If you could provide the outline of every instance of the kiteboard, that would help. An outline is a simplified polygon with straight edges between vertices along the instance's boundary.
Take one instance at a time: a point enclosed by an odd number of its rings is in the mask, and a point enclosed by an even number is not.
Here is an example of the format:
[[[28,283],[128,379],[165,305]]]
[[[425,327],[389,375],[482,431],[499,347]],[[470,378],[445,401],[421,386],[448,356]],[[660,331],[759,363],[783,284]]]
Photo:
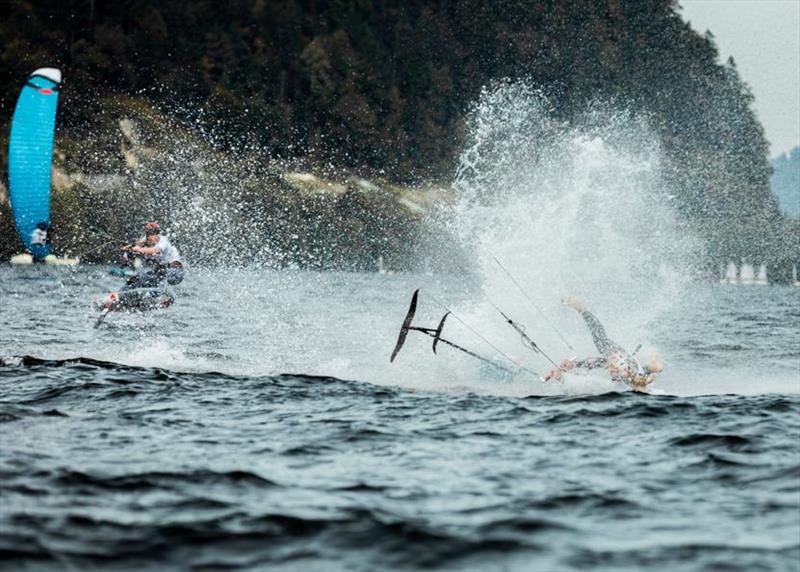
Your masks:
[[[124,290],[110,293],[93,301],[94,307],[101,313],[95,324],[95,329],[101,325],[109,313],[118,312],[143,312],[160,309],[169,308],[174,302],[174,297],[166,290],[162,288],[135,288],[137,289]]]
[[[390,357],[390,363],[394,362],[406,342],[408,333],[414,331],[433,338],[432,345],[432,350],[435,355],[439,344],[448,346],[481,362],[481,363],[505,374],[515,374],[522,369],[540,376],[531,370],[522,366],[500,352],[511,365],[510,366],[479,354],[441,336],[448,317],[454,314],[448,309],[434,328],[421,327],[412,325],[416,312],[419,294],[419,288],[413,293],[409,307],[400,329],[395,346]]]
[[[80,263],[80,258],[58,257],[52,254],[47,255],[42,259],[37,259],[32,255],[28,253],[21,253],[11,257],[9,261],[12,265],[31,265],[35,263],[42,263],[57,266],[74,266]]]

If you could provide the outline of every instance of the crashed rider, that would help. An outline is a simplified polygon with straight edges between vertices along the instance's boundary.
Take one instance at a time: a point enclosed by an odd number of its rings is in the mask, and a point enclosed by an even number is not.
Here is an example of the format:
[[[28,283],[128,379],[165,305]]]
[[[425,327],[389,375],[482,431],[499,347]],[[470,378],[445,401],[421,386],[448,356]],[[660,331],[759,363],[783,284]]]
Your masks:
[[[611,376],[612,381],[625,384],[631,387],[636,391],[646,391],[648,387],[653,381],[655,376],[663,370],[663,366],[658,355],[654,352],[647,366],[641,366],[634,356],[627,353],[624,349],[609,338],[601,322],[591,313],[586,308],[582,301],[574,297],[569,297],[563,300],[566,305],[574,309],[582,316],[588,327],[600,356],[587,358],[580,360],[566,359],[548,373],[547,379],[560,379],[564,372],[574,369],[585,369],[590,370],[605,367]]]

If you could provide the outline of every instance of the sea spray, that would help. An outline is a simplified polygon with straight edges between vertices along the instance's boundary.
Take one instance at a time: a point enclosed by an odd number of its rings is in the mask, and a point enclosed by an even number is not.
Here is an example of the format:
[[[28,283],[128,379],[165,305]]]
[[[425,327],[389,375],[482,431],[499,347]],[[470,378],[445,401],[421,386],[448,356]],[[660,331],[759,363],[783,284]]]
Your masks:
[[[514,318],[527,324],[528,332],[549,354],[565,357],[572,353],[557,333],[563,332],[581,356],[597,353],[578,315],[559,306],[562,295],[578,295],[602,318],[612,336],[631,351],[640,343],[649,346],[648,324],[675,307],[692,277],[692,264],[698,253],[698,243],[677,219],[671,191],[662,175],[664,158],[646,116],[636,115],[612,103],[596,102],[568,122],[559,116],[544,93],[526,82],[502,82],[485,89],[468,116],[469,135],[454,182],[459,199],[446,224],[470,254],[471,268],[481,281],[483,294],[460,309],[466,319],[503,347],[516,348],[515,357],[542,371],[550,364],[525,349],[489,302],[500,305]],[[521,293],[497,264],[499,260],[524,289]]]
[[[326,165],[315,165],[273,157],[269,149],[251,145],[235,146],[223,144],[222,127],[180,120],[180,104],[158,107],[140,100],[107,97],[97,104],[101,111],[77,125],[57,141],[53,202],[56,251],[77,255],[88,262],[112,262],[117,260],[119,243],[136,238],[144,221],[157,218],[190,264],[220,267],[255,265],[262,267],[374,271],[382,258],[385,270],[408,270],[424,264],[429,249],[445,250],[453,241],[440,237],[435,228],[424,228],[424,218],[432,203],[446,199],[448,190],[426,182],[413,187],[397,186],[374,171],[363,174]],[[0,233],[5,233],[7,218],[0,219]],[[256,133],[239,132],[244,141]]]

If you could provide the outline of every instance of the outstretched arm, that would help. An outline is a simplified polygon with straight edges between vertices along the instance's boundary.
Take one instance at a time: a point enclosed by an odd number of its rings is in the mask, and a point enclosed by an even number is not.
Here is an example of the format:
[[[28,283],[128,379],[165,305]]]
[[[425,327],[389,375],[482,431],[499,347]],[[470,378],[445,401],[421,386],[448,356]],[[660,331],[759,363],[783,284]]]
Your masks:
[[[142,254],[146,256],[158,255],[163,251],[157,246],[150,247],[142,246],[132,246],[131,251],[138,254]]]
[[[609,337],[606,332],[604,327],[597,317],[587,310],[584,303],[576,297],[570,296],[563,300],[564,304],[576,310],[583,318],[592,336],[595,346],[602,356],[607,358],[612,354],[618,352],[624,352],[624,350]]]
[[[597,357],[593,358],[587,358],[580,360],[564,360],[556,367],[550,370],[544,381],[551,379],[560,379],[564,373],[573,369],[585,369],[590,370],[605,367],[606,363],[606,359],[602,357]]]

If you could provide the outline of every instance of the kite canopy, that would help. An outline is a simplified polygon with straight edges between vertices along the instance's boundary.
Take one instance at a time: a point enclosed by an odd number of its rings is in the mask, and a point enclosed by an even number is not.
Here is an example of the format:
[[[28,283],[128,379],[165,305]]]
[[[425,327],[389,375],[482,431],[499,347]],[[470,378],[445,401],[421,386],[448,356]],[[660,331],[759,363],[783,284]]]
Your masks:
[[[61,71],[54,68],[41,68],[33,72],[22,89],[13,115],[9,140],[9,193],[13,216],[20,239],[35,258],[41,259],[50,254],[50,242],[49,235],[51,220],[50,208],[51,170],[56,111],[61,80]]]

